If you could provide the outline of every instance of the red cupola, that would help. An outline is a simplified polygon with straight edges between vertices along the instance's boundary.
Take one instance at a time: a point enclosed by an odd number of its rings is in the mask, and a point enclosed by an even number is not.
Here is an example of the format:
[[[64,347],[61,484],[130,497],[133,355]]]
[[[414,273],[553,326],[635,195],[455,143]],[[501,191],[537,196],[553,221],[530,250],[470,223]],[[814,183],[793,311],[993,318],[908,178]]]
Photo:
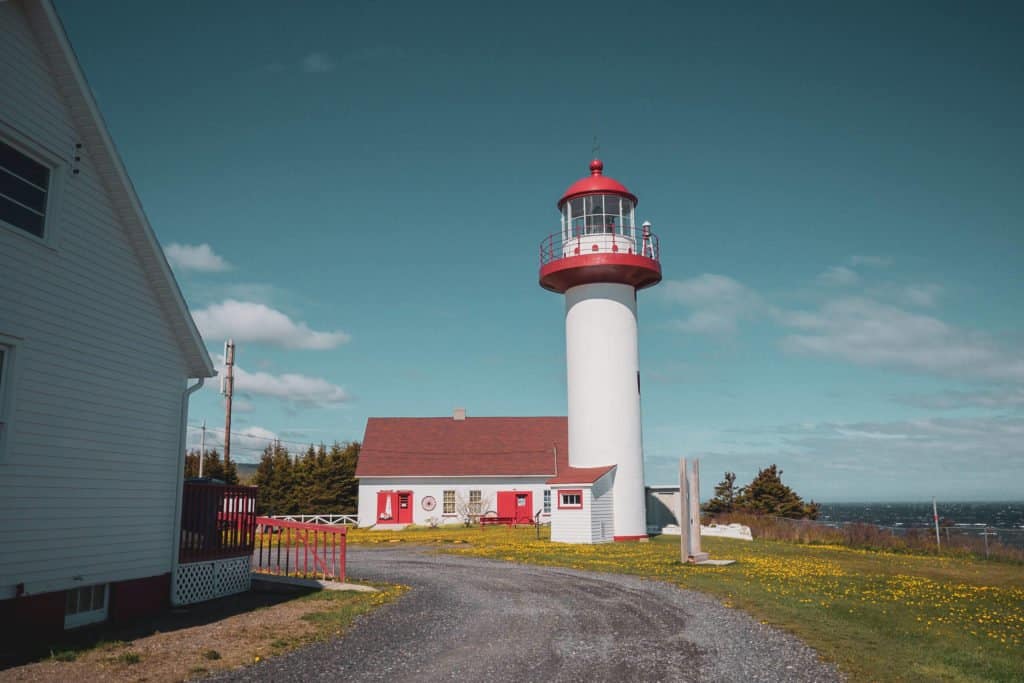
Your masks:
[[[591,174],[573,183],[557,203],[561,216],[561,229],[544,240],[540,248],[540,285],[547,290],[562,293],[574,286],[599,282],[627,284],[639,289],[655,285],[662,279],[657,238],[650,230],[650,223],[645,223],[638,229],[635,224],[635,210],[638,200],[623,184],[603,174],[603,163],[595,158],[590,165]]]

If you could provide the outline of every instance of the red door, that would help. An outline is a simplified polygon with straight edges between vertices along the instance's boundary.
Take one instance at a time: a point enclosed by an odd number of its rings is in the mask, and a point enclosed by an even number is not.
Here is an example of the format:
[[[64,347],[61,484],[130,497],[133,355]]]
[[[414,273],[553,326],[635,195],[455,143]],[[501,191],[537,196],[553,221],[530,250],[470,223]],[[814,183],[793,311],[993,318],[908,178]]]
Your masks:
[[[381,523],[386,524],[391,523],[395,523],[396,511],[396,502],[392,491],[379,491],[377,501],[377,523]]]
[[[500,491],[497,495],[497,513],[499,517],[509,518],[517,522],[526,523],[530,523],[533,521],[532,498],[532,492]]]
[[[412,524],[412,492],[400,492],[396,494],[397,502],[397,509],[396,522],[402,524]]]

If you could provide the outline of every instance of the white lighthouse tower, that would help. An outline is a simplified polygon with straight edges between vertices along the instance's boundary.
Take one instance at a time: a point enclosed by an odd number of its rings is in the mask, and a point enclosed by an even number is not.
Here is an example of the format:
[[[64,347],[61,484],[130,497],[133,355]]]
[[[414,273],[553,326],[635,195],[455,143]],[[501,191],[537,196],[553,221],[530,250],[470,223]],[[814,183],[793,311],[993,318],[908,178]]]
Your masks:
[[[590,175],[573,183],[557,203],[561,216],[561,229],[542,243],[539,279],[542,288],[565,295],[568,396],[568,450],[570,468],[594,472],[610,466],[610,505],[604,506],[613,523],[609,534],[595,532],[584,541],[635,540],[647,537],[641,420],[637,317],[637,290],[655,285],[662,280],[657,239],[647,222],[637,227],[635,220],[636,196],[620,183],[603,174],[603,163],[595,158],[590,165]],[[554,527],[569,517],[567,513],[553,515],[552,540],[570,540]],[[599,514],[599,487],[594,484],[594,514]],[[589,518],[589,527],[597,530],[598,521]],[[562,476],[559,481],[571,481],[572,476]]]

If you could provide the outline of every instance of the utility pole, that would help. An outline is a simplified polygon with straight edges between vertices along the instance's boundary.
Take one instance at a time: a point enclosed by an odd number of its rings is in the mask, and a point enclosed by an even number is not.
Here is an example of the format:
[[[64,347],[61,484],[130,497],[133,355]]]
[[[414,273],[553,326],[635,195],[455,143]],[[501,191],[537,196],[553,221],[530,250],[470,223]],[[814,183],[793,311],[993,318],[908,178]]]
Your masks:
[[[936,499],[937,498],[933,497],[933,515],[937,547],[937,551],[941,549],[940,533],[939,524],[939,517],[937,511],[937,506]]]
[[[202,423],[201,434],[201,444],[198,469],[198,476],[202,479],[205,454],[206,423],[205,418]]]
[[[234,342],[229,338],[225,344],[225,355],[226,375],[222,384],[222,391],[226,397],[226,408],[224,442],[224,462],[225,472],[227,472],[230,454],[231,421],[232,413],[233,379],[233,371],[235,348]]]

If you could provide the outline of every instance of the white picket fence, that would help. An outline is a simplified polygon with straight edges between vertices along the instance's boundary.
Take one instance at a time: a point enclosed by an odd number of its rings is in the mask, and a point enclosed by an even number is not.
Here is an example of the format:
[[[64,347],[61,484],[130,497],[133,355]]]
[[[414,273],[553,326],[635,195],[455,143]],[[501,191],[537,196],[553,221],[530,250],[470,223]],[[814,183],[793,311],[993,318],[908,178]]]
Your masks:
[[[330,514],[312,514],[310,515],[270,515],[271,518],[280,520],[314,524],[319,524],[341,526],[358,526],[358,517],[354,515]]]

